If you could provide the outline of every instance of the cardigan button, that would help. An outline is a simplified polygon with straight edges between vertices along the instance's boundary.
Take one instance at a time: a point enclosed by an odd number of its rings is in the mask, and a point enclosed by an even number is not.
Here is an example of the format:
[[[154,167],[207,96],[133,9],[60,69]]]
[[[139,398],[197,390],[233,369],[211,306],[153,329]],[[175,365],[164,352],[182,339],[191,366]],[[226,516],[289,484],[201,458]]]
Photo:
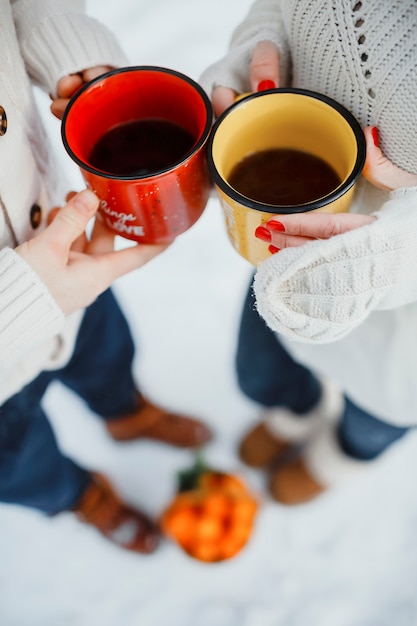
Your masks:
[[[37,204],[33,204],[30,210],[30,222],[33,229],[37,229],[41,223],[42,211],[41,207]]]
[[[7,118],[6,113],[4,108],[0,105],[0,136],[6,135],[5,134],[7,130]]]

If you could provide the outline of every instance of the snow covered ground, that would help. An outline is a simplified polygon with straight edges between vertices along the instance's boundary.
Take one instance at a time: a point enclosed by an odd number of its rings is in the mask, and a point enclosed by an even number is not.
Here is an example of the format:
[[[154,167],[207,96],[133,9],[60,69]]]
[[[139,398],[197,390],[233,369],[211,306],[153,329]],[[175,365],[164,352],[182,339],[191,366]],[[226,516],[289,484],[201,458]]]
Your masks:
[[[0,626],[255,626],[417,626],[417,499],[415,481],[417,466],[417,438],[413,435],[396,448],[372,473],[307,505],[290,509],[268,501],[261,474],[239,465],[235,447],[243,431],[256,419],[258,408],[241,395],[234,380],[233,359],[241,302],[252,268],[234,252],[227,239],[217,200],[213,196],[201,220],[173,244],[169,250],[146,267],[118,281],[115,288],[128,317],[139,348],[135,366],[136,375],[146,393],[157,402],[204,418],[216,432],[216,440],[206,448],[206,460],[220,468],[241,471],[263,502],[253,539],[241,555],[231,561],[210,565],[191,560],[167,541],[154,555],[146,557],[121,551],[66,512],[51,520],[32,510],[0,505]],[[116,3],[91,0],[87,4],[90,13],[106,23],[119,36],[133,64],[160,65],[177,69],[197,79],[205,67],[224,54],[232,29],[247,11],[251,0],[120,0]],[[192,463],[191,453],[148,442],[117,444],[108,439],[99,420],[65,389],[54,385],[44,401],[62,449],[86,467],[106,471],[126,499],[157,517],[175,491],[176,472]],[[45,115],[76,188],[83,187],[78,174],[58,142],[58,125]]]

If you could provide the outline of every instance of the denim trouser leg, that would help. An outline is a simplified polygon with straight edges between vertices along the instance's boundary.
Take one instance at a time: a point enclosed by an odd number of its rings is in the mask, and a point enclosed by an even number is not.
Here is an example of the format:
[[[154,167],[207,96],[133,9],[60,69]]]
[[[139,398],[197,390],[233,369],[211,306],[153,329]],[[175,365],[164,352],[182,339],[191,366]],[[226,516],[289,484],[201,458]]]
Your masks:
[[[353,457],[364,460],[370,460],[375,458],[406,433],[410,428],[394,426],[374,417],[346,398],[345,401],[345,409],[341,420],[338,426],[337,434],[340,445],[346,454]]]
[[[4,404],[7,414],[4,420],[9,420],[9,438],[15,439],[14,443],[3,440],[0,444],[0,501],[36,508],[50,515],[70,508],[77,502],[89,481],[89,474],[60,452],[52,429],[40,405],[30,407],[24,401],[19,407],[15,402]],[[23,425],[21,430],[17,422],[12,426],[14,410],[16,419]],[[25,403],[28,411],[22,414]],[[30,410],[29,420],[25,418]],[[4,417],[0,413],[0,421]]]
[[[280,406],[288,408],[297,413],[305,413],[318,403],[321,393],[321,385],[315,376],[306,368],[295,361],[282,346],[276,335],[266,324],[255,309],[255,301],[252,288],[249,286],[242,312],[238,340],[236,359],[236,367],[238,383],[243,393],[251,399],[266,407]]]
[[[73,507],[88,483],[89,474],[60,452],[53,432],[41,406],[41,400],[51,380],[60,380],[76,392],[100,415],[111,417],[132,410],[136,403],[134,382],[131,373],[133,346],[128,326],[111,292],[107,290],[86,312],[79,333],[72,358],[64,368],[58,371],[43,372],[20,392],[8,400],[0,409],[0,501],[34,507],[49,513],[55,513]]]
[[[56,373],[56,378],[86,401],[92,411],[105,418],[109,418],[128,413],[137,406],[136,389],[132,374],[132,364],[134,353],[134,346],[127,322],[111,290],[107,290],[88,309],[83,320],[73,355],[66,367]]]
[[[279,341],[277,336],[265,323],[256,311],[254,296],[251,288],[249,288],[244,305],[239,333],[236,360],[237,377],[241,390],[250,398],[266,407],[287,407],[295,413],[305,413],[314,407],[320,399],[321,387],[316,377],[302,365],[296,362],[286,351]],[[337,434],[341,447],[347,455],[360,459],[371,459],[377,456],[407,432],[407,428],[393,426],[371,415],[352,402],[349,398],[345,397],[345,408],[338,427]]]

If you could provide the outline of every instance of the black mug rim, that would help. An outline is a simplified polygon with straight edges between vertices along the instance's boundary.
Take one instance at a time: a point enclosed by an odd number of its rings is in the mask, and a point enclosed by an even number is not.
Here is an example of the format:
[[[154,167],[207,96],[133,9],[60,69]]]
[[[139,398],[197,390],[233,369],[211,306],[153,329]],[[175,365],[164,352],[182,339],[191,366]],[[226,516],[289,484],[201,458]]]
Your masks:
[[[356,182],[362,172],[366,157],[366,143],[363,131],[357,119],[345,107],[335,100],[324,94],[310,90],[298,88],[274,88],[267,90],[252,93],[236,101],[225,110],[216,120],[213,124],[207,147],[207,160],[209,172],[214,183],[229,197],[238,203],[248,208],[262,212],[287,214],[302,213],[322,208],[346,194]],[[349,125],[355,136],[357,148],[357,154],[354,166],[350,174],[342,184],[329,194],[308,203],[297,205],[282,205],[262,203],[252,199],[240,193],[232,187],[228,183],[220,174],[214,162],[212,149],[216,133],[223,120],[227,117],[232,110],[239,107],[246,101],[274,93],[283,93],[298,94],[320,100],[340,113]]]
[[[65,149],[73,161],[83,170],[102,178],[125,181],[134,180],[148,180],[169,172],[186,162],[191,156],[200,150],[200,149],[209,138],[213,119],[213,111],[210,99],[204,90],[198,83],[188,76],[178,71],[166,67],[149,65],[135,65],[110,70],[91,80],[80,88],[70,99],[62,117],[61,130],[61,136]],[[183,80],[193,87],[198,94],[200,95],[206,111],[207,117],[205,125],[200,137],[190,150],[179,160],[166,167],[147,175],[132,175],[126,176],[113,174],[93,167],[78,157],[73,151],[67,139],[66,132],[66,125],[73,105],[92,85],[105,79],[113,75],[130,72],[135,72],[139,70],[157,72],[171,75]]]

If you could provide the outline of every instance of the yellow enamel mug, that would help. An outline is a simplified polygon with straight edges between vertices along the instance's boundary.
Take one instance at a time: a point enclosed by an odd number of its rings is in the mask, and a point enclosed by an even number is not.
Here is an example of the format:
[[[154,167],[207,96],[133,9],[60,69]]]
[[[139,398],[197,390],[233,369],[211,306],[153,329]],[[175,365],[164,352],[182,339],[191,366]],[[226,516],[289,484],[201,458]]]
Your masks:
[[[251,94],[237,101],[222,114],[214,123],[209,141],[207,157],[210,173],[223,208],[228,235],[232,244],[238,253],[255,266],[270,256],[269,244],[257,239],[254,234],[256,228],[277,215],[311,211],[348,212],[355,184],[363,169],[366,153],[366,146],[363,131],[354,116],[341,105],[327,96],[307,90],[277,88]],[[328,194],[299,205],[275,205],[262,203],[241,194],[227,182],[234,167],[250,154],[277,148],[283,148],[305,152],[322,159],[331,166],[338,176],[340,184]]]

